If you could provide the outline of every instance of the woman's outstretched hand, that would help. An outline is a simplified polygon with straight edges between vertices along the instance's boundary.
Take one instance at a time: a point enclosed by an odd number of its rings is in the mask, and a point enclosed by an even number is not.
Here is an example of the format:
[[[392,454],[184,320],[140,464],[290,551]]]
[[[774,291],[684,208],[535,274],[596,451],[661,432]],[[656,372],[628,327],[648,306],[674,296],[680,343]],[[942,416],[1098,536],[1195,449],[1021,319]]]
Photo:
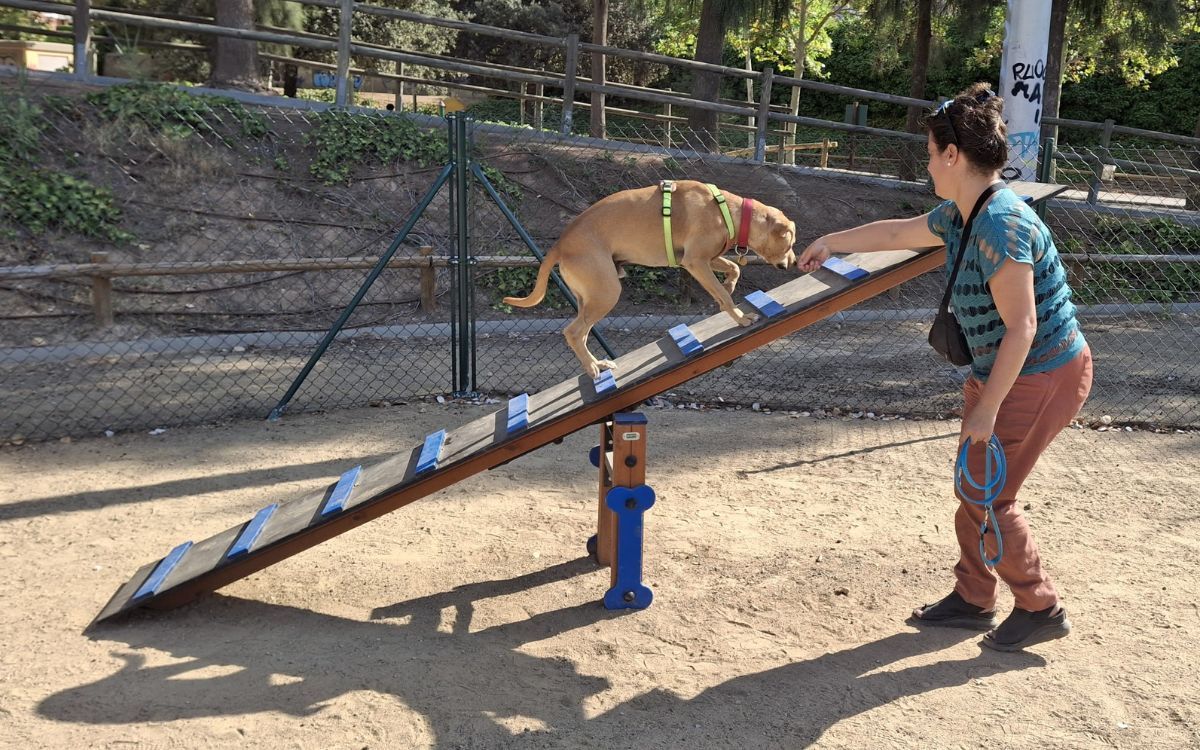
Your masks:
[[[815,271],[832,255],[826,236],[822,236],[813,241],[801,254],[797,261],[797,269],[807,274]]]

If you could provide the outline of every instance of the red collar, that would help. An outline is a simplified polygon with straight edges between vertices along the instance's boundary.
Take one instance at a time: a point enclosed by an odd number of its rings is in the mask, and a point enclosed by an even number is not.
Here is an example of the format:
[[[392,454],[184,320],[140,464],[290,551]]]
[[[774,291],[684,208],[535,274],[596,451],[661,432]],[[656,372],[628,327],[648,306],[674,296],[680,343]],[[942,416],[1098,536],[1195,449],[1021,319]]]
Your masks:
[[[744,198],[741,211],[741,219],[736,243],[734,247],[743,249],[748,248],[748,240],[754,200],[750,198]]]

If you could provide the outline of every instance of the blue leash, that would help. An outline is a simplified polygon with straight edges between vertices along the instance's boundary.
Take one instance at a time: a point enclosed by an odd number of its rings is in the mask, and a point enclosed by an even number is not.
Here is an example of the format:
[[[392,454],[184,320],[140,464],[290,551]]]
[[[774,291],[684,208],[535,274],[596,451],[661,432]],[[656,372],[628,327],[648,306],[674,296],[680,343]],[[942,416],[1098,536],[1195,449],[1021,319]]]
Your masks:
[[[958,494],[972,504],[985,507],[985,516],[980,528],[979,553],[982,561],[989,567],[995,567],[1003,558],[1003,540],[993,508],[993,503],[1003,489],[1006,480],[1007,462],[1001,443],[993,433],[986,446],[985,461],[985,479],[983,484],[977,483],[971,475],[967,463],[968,451],[972,441],[968,438],[962,445],[955,464],[955,487]],[[990,522],[997,541],[997,555],[993,558],[987,557],[984,541]],[[962,483],[964,479],[971,487],[982,492],[982,500],[974,500],[964,490]]]

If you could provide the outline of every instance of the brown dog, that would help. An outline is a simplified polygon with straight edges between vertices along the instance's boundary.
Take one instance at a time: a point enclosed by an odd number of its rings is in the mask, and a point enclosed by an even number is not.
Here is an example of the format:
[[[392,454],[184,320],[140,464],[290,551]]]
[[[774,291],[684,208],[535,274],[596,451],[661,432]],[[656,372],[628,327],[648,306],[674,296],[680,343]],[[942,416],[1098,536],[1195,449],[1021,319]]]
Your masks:
[[[578,316],[564,329],[564,337],[590,376],[595,379],[603,369],[616,367],[611,360],[596,360],[585,344],[592,327],[610,312],[621,296],[620,264],[629,263],[653,267],[669,266],[664,240],[662,189],[656,186],[618,192],[595,203],[570,222],[541,264],[533,291],[525,298],[505,297],[504,302],[515,307],[532,307],[543,301],[552,267],[559,265],[563,279],[579,301]],[[750,326],[759,316],[738,311],[731,296],[741,273],[738,265],[722,256],[732,245],[720,207],[704,183],[688,180],[675,182],[671,211],[673,246],[677,260],[739,325]],[[795,225],[779,210],[753,200],[746,244],[766,261],[783,269],[795,265]],[[743,197],[724,193],[732,217],[735,237],[741,237]],[[724,282],[718,281],[713,271],[724,274]]]

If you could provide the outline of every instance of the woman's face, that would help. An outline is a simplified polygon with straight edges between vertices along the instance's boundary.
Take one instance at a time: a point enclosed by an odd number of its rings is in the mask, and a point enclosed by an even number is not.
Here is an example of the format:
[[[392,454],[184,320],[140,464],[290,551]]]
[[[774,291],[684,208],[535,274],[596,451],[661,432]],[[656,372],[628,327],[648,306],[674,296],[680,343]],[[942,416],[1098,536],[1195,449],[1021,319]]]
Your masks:
[[[954,164],[957,159],[957,148],[953,146],[947,146],[945,150],[939,152],[937,144],[930,132],[927,136],[927,149],[929,160],[926,168],[932,179],[936,195],[944,199],[950,199],[954,197],[953,190],[955,183],[955,177]]]

